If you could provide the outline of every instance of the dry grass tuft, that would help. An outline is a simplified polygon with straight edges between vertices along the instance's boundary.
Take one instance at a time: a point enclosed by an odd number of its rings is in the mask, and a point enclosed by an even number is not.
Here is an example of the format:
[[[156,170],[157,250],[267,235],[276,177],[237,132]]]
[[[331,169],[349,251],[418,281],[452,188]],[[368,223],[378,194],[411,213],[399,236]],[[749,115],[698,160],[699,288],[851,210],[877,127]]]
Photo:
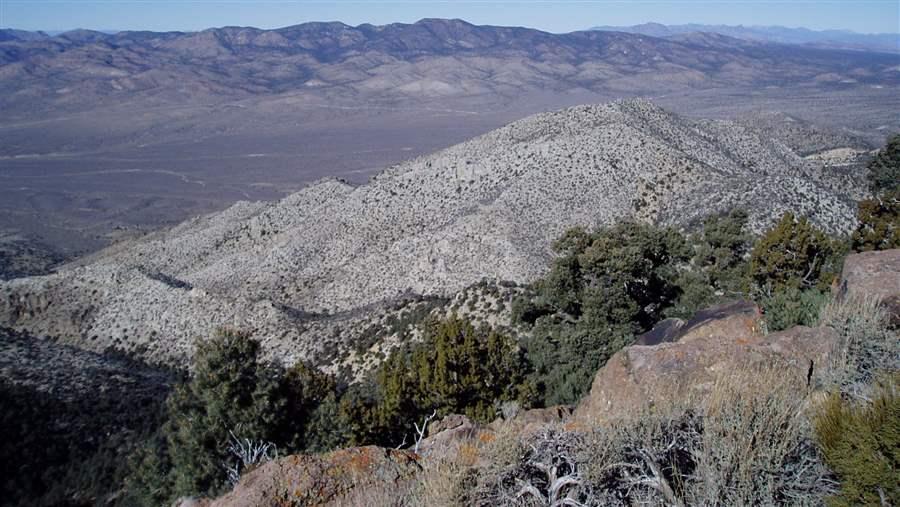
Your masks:
[[[824,307],[820,319],[820,325],[831,327],[837,331],[841,337],[840,350],[830,376],[826,381],[828,388],[836,387],[844,394],[857,399],[870,399],[873,381],[879,372],[900,371],[900,338],[897,331],[889,328],[889,316],[878,299],[870,296],[851,294],[844,298],[832,301]]]

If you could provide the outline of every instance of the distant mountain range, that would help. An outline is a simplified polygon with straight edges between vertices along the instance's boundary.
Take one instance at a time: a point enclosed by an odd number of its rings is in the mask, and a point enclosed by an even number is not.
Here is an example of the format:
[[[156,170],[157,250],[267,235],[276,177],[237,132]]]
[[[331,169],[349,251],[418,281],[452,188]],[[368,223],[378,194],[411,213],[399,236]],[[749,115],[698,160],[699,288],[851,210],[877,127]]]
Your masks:
[[[696,117],[727,118],[758,111],[780,111],[863,138],[874,148],[899,127],[900,54],[820,48],[746,40],[713,33],[693,33],[664,38],[618,32],[588,31],[556,35],[527,28],[478,26],[459,20],[427,19],[411,24],[349,26],[341,23],[310,23],[271,30],[242,27],[215,28],[197,32],[106,32],[79,30],[56,34],[0,30],[0,255],[7,267],[0,276],[40,272],[57,258],[94,250],[102,244],[229,205],[238,199],[276,199],[328,174],[359,183],[391,164],[461,142],[531,113],[627,97],[645,96],[673,111]]]
[[[532,91],[569,92],[581,90],[614,94],[651,94],[729,86],[831,86],[900,84],[900,56],[795,46],[747,40],[708,32],[659,38],[619,32],[593,31],[553,34],[527,28],[476,26],[460,20],[426,19],[413,24],[365,25],[354,27],[339,23],[309,23],[273,30],[235,27],[217,28],[196,32],[122,32],[114,34],[81,29],[57,35],[9,30],[0,32],[0,105],[7,114],[32,115],[36,110],[89,109],[101,104],[121,103],[143,98],[172,103],[240,98],[254,95],[293,92],[366,104],[482,96],[513,97]]]
[[[802,28],[791,28],[779,26],[708,25],[704,24],[667,25],[656,23],[647,23],[633,26],[595,26],[591,30],[625,32],[663,38],[676,38],[680,35],[699,32],[714,33],[745,40],[791,44],[800,44],[812,47],[839,49],[851,49],[892,52],[896,53],[900,52],[900,33],[863,34],[845,30],[827,30],[819,31]]]

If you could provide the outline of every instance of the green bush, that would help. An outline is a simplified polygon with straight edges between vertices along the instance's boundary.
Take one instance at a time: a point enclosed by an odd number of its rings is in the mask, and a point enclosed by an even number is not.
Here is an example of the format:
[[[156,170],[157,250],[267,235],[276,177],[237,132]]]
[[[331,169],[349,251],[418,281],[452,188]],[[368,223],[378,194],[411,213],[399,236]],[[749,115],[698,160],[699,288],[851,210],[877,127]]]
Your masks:
[[[861,201],[858,207],[858,216],[859,224],[852,236],[852,249],[857,252],[900,248],[900,190],[893,190],[875,198]]]
[[[832,239],[815,227],[804,217],[796,218],[792,213],[786,212],[774,227],[770,229],[755,243],[751,255],[749,269],[749,279],[752,291],[758,294],[765,294],[789,288],[801,289],[816,288],[826,291],[840,271],[844,253],[844,248],[840,242]]]
[[[747,230],[748,214],[743,210],[734,210],[727,214],[712,216],[704,221],[702,230],[695,242],[695,250],[694,265],[704,271],[708,272],[711,286],[717,289],[739,291],[746,275],[747,265],[745,258],[749,253],[752,245],[751,238]]]
[[[220,493],[225,485],[225,473],[223,465],[231,459],[224,447],[231,431],[241,438],[271,441],[276,416],[283,405],[283,399],[277,399],[277,379],[271,370],[258,362],[260,349],[259,344],[245,333],[232,331],[222,331],[216,338],[198,343],[194,358],[194,372],[189,382],[175,388],[167,403],[170,418],[163,428],[172,466],[170,472],[174,496]]]
[[[553,246],[558,255],[547,275],[535,283],[531,294],[514,302],[513,315],[520,323],[533,327],[522,343],[533,370],[532,378],[540,393],[540,404],[574,403],[586,392],[597,369],[614,353],[629,342],[633,334],[648,329],[679,296],[677,281],[680,266],[686,264],[690,257],[690,251],[684,237],[675,230],[631,222],[626,222],[589,233],[579,228],[568,230]]]
[[[290,368],[278,379],[276,390],[272,398],[281,409],[273,422],[274,431],[270,435],[271,440],[278,443],[280,448],[288,450],[326,451],[341,443],[341,439],[335,436],[333,426],[320,424],[324,414],[336,406],[337,387],[334,380],[302,362],[299,362]]]
[[[693,247],[694,252],[690,268],[681,271],[675,285],[679,287],[680,295],[673,305],[664,312],[665,316],[689,319],[699,310],[743,294],[748,268],[747,258],[751,245],[751,238],[746,229],[748,214],[742,210],[735,210],[725,214],[712,216],[705,219],[701,230],[690,236],[689,240]]]
[[[832,498],[830,504],[838,506],[863,505],[900,505],[900,482],[897,477],[900,472],[900,396],[897,391],[900,386],[900,375],[894,373],[892,377],[886,380],[871,403],[850,402],[835,394],[827,400],[814,421],[816,434],[827,463],[837,475],[840,481],[840,493]]]
[[[273,443],[281,453],[326,450],[344,444],[347,437],[333,421],[338,411],[338,400],[334,381],[302,363],[285,370],[260,361],[260,345],[246,333],[224,330],[212,339],[198,342],[194,358],[194,370],[188,381],[176,387],[166,402],[167,419],[158,434],[147,442],[133,458],[129,479],[131,504],[160,505],[184,495],[215,495],[227,487],[225,466],[236,459],[228,454],[227,445],[231,432],[238,438]]]
[[[376,373],[379,401],[376,412],[377,423],[380,427],[381,443],[397,445],[410,430],[413,422],[419,422],[435,410],[441,415],[460,413],[486,423],[496,417],[499,402],[511,400],[521,400],[526,403],[528,390],[524,387],[525,363],[514,342],[508,337],[486,327],[475,328],[470,321],[453,315],[447,319],[426,325],[424,342],[395,350]]]
[[[822,307],[829,299],[829,294],[815,289],[803,290],[793,287],[788,287],[761,298],[760,303],[764,311],[766,323],[769,331],[781,331],[797,325],[814,326],[818,323]]]

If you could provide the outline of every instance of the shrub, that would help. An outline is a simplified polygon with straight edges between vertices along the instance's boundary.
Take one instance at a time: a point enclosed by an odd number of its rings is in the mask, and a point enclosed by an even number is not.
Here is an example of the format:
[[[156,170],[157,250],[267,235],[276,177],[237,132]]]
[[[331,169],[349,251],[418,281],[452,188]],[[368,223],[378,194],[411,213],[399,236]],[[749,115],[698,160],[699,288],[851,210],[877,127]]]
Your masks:
[[[875,198],[861,201],[858,208],[858,216],[859,224],[851,238],[851,247],[856,252],[900,248],[900,190],[893,190]]]
[[[823,305],[827,302],[829,295],[816,289],[803,290],[793,287],[787,287],[776,291],[772,294],[762,296],[760,302],[765,314],[765,320],[769,331],[781,331],[797,325],[813,326],[818,323]]]
[[[686,505],[821,505],[825,497],[834,491],[834,483],[818,449],[805,410],[810,401],[810,393],[775,364],[767,368],[726,373],[718,379],[703,406],[703,444],[695,474],[700,480],[689,483]]]
[[[695,254],[693,264],[700,269],[708,273],[710,285],[717,290],[736,291],[740,290],[746,275],[747,266],[745,258],[750,252],[752,243],[746,228],[749,215],[743,210],[734,210],[727,214],[711,216],[705,220],[699,238],[695,238]]]
[[[224,330],[213,339],[198,342],[194,358],[194,370],[190,381],[176,388],[167,402],[169,418],[163,430],[172,466],[171,473],[174,496],[220,493],[226,484],[224,464],[229,458],[226,448],[230,431],[237,431],[240,438],[268,441],[280,403],[275,401],[276,379],[270,370],[258,362],[259,344],[246,333]]]
[[[395,350],[377,372],[377,384],[380,397],[377,411],[384,443],[399,442],[414,421],[418,422],[435,410],[440,414],[461,413],[480,421],[486,422],[496,417],[500,401],[522,399],[527,403],[527,389],[523,388],[525,367],[523,357],[511,339],[486,327],[476,329],[470,321],[453,315],[446,320],[434,322],[426,326],[423,343]]]
[[[520,323],[533,325],[531,332],[522,342],[534,371],[532,378],[540,390],[542,404],[572,403],[587,391],[594,373],[614,353],[628,342],[633,334],[648,329],[678,297],[678,267],[688,261],[690,253],[683,236],[676,231],[632,222],[626,222],[589,233],[579,228],[569,230],[553,245],[558,255],[547,275],[534,284],[532,297],[515,300],[513,313]]]
[[[871,402],[853,402],[842,399],[837,393],[830,396],[821,408],[815,420],[815,430],[827,463],[839,477],[841,486],[839,493],[831,499],[831,505],[900,505],[900,482],[897,475],[900,470],[900,385],[900,374],[896,373],[886,379]]]
[[[689,237],[694,251],[690,269],[682,269],[676,282],[679,289],[679,296],[672,306],[665,310],[665,317],[689,319],[699,310],[743,294],[748,268],[747,258],[751,245],[751,239],[746,229],[748,214],[742,210],[734,210],[727,214],[711,216],[704,220],[702,229]]]
[[[159,505],[179,496],[200,494],[215,495],[227,487],[243,467],[235,467],[235,457],[229,449],[236,442],[251,442],[270,450],[276,448],[284,452],[297,452],[308,449],[323,450],[328,447],[343,444],[346,437],[333,422],[322,421],[338,412],[334,381],[301,363],[286,371],[260,361],[260,344],[245,333],[223,329],[213,338],[198,343],[194,357],[194,370],[188,381],[176,387],[166,402],[167,419],[157,436],[149,441],[133,459],[129,481],[133,504]]]
[[[767,294],[789,288],[801,289],[816,288],[826,291],[840,271],[843,254],[842,246],[808,222],[805,217],[796,218],[789,212],[784,214],[777,224],[766,232],[754,245],[750,258],[749,275],[751,290],[758,294]]]
[[[481,505],[507,505],[512,504],[542,506],[580,505],[584,502],[593,505],[590,487],[586,482],[578,460],[578,454],[584,445],[584,434],[566,432],[554,427],[545,427],[529,435],[522,442],[513,435],[503,435],[481,451],[489,464],[482,471],[484,478],[476,478],[473,490],[469,495],[470,504]]]
[[[837,364],[831,369],[832,378],[830,384],[844,394],[855,398],[870,399],[873,380],[879,371],[900,371],[900,342],[895,333],[889,329],[889,317],[887,311],[882,307],[878,298],[865,295],[850,294],[845,297],[833,300],[826,304],[822,312],[820,325],[831,327],[838,332],[840,339]]]
[[[472,473],[454,475],[473,496],[466,505],[549,505],[553,470],[555,478],[566,477],[564,496],[582,505],[820,505],[836,488],[815,444],[803,408],[808,401],[780,371],[775,369],[729,372],[718,379],[704,398],[694,399],[683,394],[642,413],[624,414],[599,426],[571,431],[556,426],[518,436],[500,435],[483,449]],[[543,496],[538,502],[530,502],[531,493],[521,494],[530,486]]]
[[[277,391],[273,397],[280,403],[281,409],[274,421],[275,428],[270,436],[276,442],[280,443],[280,447],[287,451],[327,451],[340,444],[342,440],[332,424],[322,424],[321,419],[327,411],[335,411],[337,387],[334,380],[303,362],[299,362],[286,371],[277,382]]]

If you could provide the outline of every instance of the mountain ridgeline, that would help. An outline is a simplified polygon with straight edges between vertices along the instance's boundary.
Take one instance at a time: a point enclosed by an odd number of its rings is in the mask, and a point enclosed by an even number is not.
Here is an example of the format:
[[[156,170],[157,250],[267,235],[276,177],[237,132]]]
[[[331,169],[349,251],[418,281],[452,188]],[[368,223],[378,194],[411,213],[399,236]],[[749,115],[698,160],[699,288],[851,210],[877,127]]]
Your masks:
[[[801,44],[811,47],[864,50],[900,53],[900,33],[890,33],[863,34],[845,30],[812,30],[804,28],[791,28],[780,26],[747,26],[711,25],[701,24],[667,25],[656,23],[645,23],[640,25],[626,26],[595,26],[594,30],[615,31],[680,40],[700,32],[711,33],[747,40],[772,43],[793,44]]]
[[[339,23],[309,23],[272,30],[243,27],[214,28],[198,32],[121,32],[113,34],[78,29],[52,37],[39,32],[0,31],[0,104],[10,114],[55,109],[85,110],[107,96],[123,102],[146,98],[159,103],[183,103],[187,100],[218,100],[296,91],[319,97],[355,99],[364,98],[367,104],[426,99],[487,95],[510,98],[531,91],[572,92],[579,91],[637,94],[734,86],[801,86],[896,85],[900,82],[897,55],[794,46],[707,34],[671,39],[619,32],[589,31],[555,34],[524,28],[473,25],[460,20],[425,19],[413,24],[365,25],[354,27]]]
[[[117,244],[45,276],[16,279],[0,284],[0,324],[94,350],[119,349],[169,364],[186,364],[196,337],[209,336],[220,326],[254,330],[268,357],[289,363],[300,359],[327,365],[332,349],[353,347],[347,337],[322,327],[336,319],[357,317],[375,306],[415,295],[447,297],[482,279],[530,282],[543,274],[552,256],[551,244],[567,227],[609,225],[626,218],[690,228],[710,214],[740,208],[749,210],[749,228],[761,232],[789,209],[829,233],[847,233],[855,226],[856,201],[867,195],[862,173],[851,161],[867,152],[847,146],[845,137],[822,134],[779,139],[777,131],[759,128],[760,122],[693,120],[676,116],[644,100],[625,100],[599,105],[581,106],[528,117],[465,143],[391,167],[364,185],[354,186],[338,180],[323,180],[278,202],[241,202],[224,211],[191,219],[174,228]],[[837,151],[845,155],[838,164],[827,154]],[[816,145],[811,149],[801,145],[805,137]]]

